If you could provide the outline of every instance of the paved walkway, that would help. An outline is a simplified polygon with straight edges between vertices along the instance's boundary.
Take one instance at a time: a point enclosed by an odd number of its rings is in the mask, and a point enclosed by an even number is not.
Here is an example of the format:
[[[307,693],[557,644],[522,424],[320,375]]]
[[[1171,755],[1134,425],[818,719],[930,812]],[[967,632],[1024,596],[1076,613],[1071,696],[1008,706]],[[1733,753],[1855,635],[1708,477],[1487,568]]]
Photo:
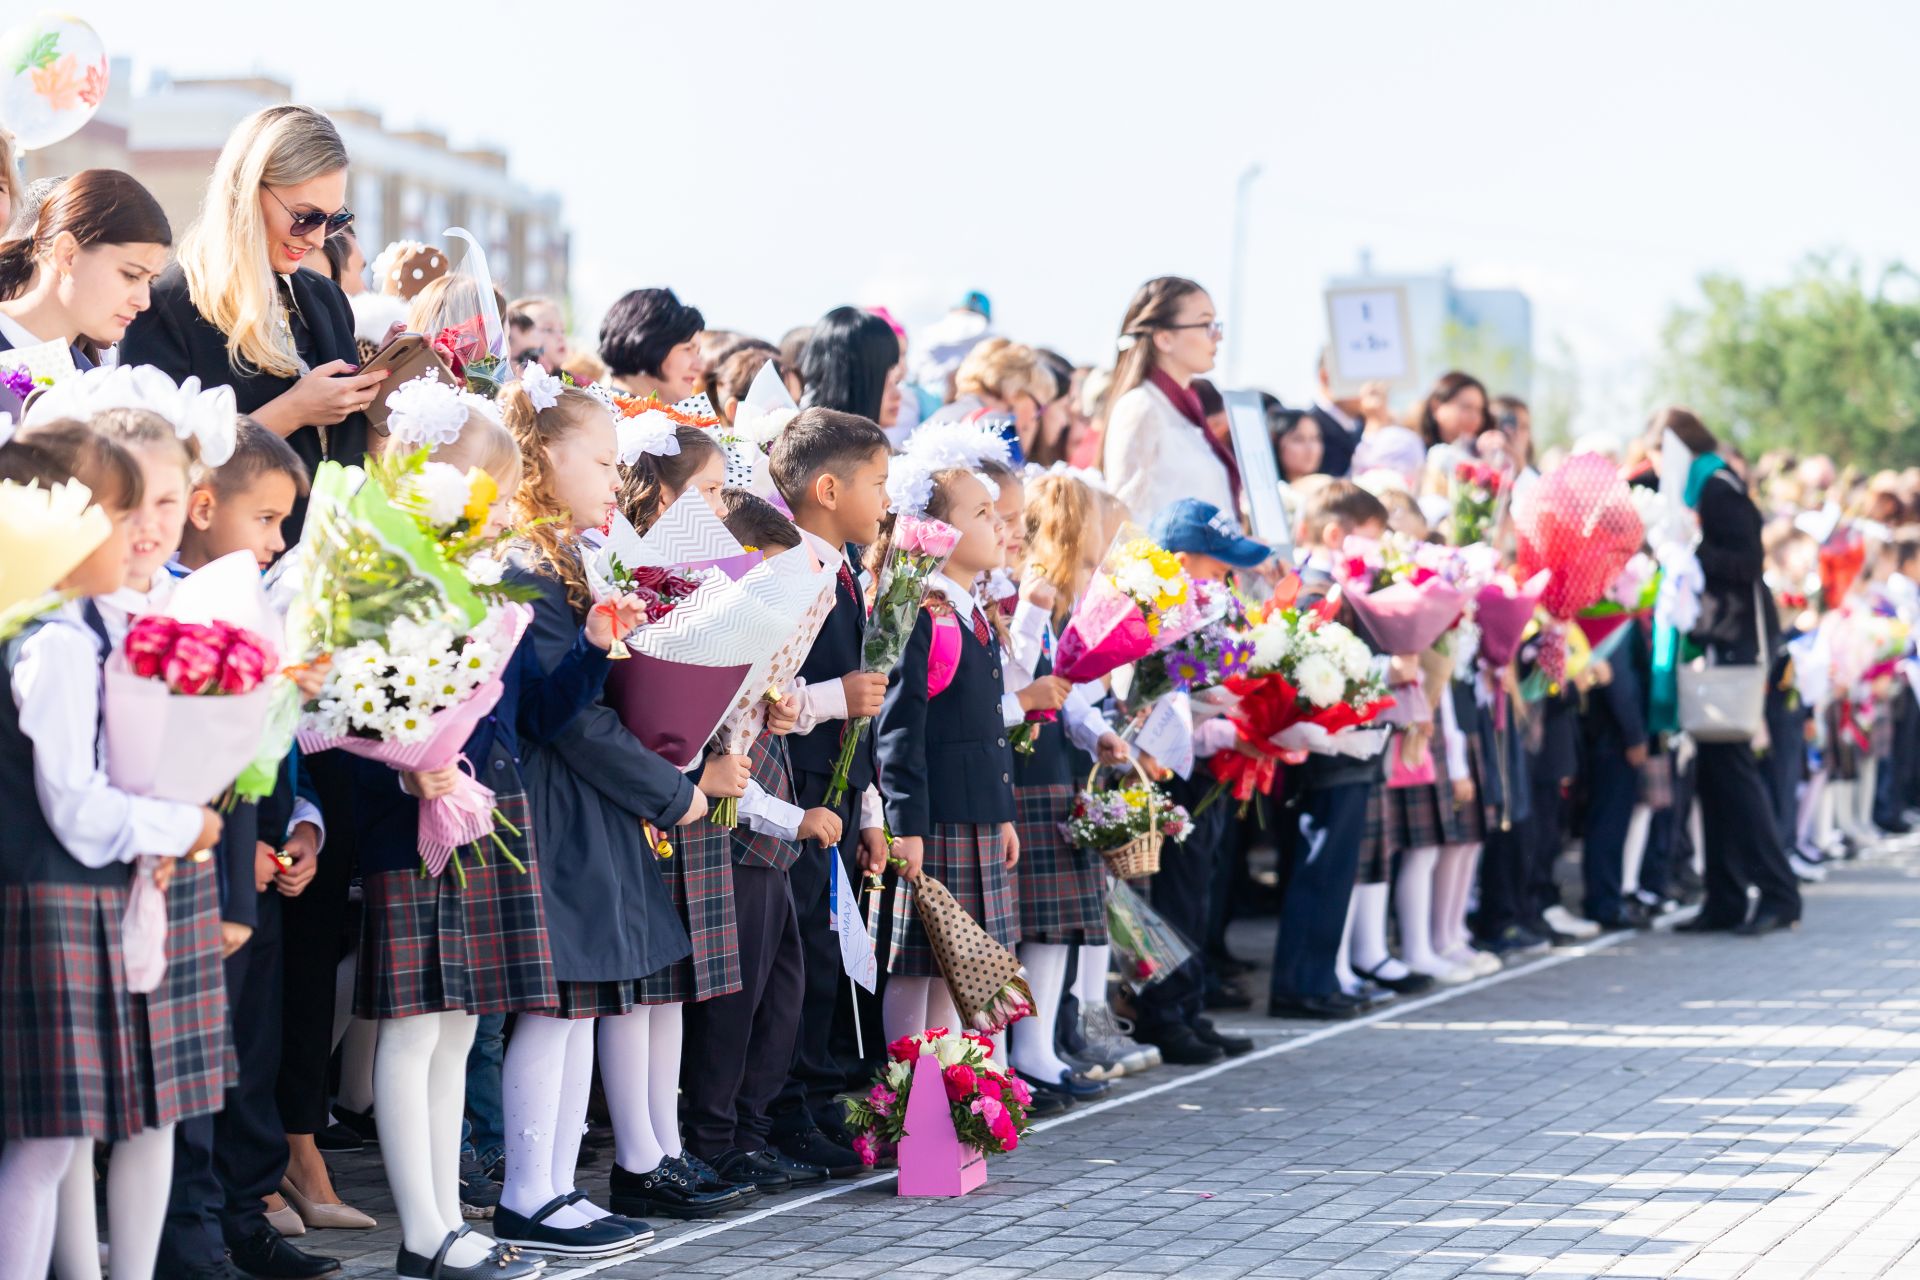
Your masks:
[[[1018,1277],[1178,1276],[1191,1280],[1253,1276],[1437,1280],[1458,1275],[1733,1278],[1920,1276],[1920,853],[1898,852],[1846,867],[1808,894],[1808,923],[1796,934],[1751,940],[1630,934],[1550,957],[1332,1029],[1241,1017],[1263,1047],[1237,1062],[1198,1071],[1161,1070],[1037,1131],[1016,1155],[994,1160],[988,1186],[957,1202],[898,1199],[885,1175],[785,1197],[713,1225],[662,1228],[652,1247],[594,1270],[603,1277],[770,1274],[852,1278],[900,1274]],[[388,1274],[395,1236],[376,1161],[357,1157],[339,1165],[347,1198],[383,1218],[382,1233],[311,1233],[301,1243],[349,1258],[349,1276]],[[1264,939],[1249,930],[1235,941],[1247,955]]]

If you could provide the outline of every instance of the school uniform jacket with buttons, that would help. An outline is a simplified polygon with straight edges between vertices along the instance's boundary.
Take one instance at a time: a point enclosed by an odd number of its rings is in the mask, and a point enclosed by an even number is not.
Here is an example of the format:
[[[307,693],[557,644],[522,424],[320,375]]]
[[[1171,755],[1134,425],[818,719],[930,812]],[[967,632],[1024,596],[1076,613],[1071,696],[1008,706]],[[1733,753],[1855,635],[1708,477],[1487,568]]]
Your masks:
[[[896,836],[929,836],[936,824],[990,825],[1014,821],[1015,807],[1012,785],[1013,755],[1005,716],[1003,658],[992,632],[984,645],[976,638],[972,625],[971,600],[961,588],[947,582],[949,600],[933,606],[953,609],[961,624],[960,658],[949,687],[929,699],[927,679],[933,627],[933,616],[923,607],[902,659],[890,675],[888,690],[876,723],[880,784],[890,831]]]

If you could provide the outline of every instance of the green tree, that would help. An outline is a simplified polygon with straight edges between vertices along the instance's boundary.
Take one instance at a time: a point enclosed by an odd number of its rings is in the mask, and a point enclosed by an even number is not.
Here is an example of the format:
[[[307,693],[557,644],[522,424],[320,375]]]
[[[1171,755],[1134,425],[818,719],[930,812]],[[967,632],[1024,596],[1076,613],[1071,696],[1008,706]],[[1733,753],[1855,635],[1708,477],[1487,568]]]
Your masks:
[[[1911,430],[1920,414],[1920,277],[1897,263],[1883,270],[1869,288],[1859,261],[1826,254],[1808,258],[1785,284],[1761,288],[1720,273],[1701,278],[1701,303],[1673,309],[1664,328],[1664,352],[1658,383],[1662,393],[1695,409],[1715,430],[1726,429],[1750,453],[1776,448],[1825,453],[1866,467],[1920,463],[1920,435]]]

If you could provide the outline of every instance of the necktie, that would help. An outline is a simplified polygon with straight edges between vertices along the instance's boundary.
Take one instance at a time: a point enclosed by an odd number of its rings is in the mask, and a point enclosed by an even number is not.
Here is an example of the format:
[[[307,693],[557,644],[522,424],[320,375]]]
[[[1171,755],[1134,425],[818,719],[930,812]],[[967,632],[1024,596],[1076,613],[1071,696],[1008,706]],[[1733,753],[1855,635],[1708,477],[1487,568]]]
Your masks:
[[[988,625],[982,611],[977,608],[971,613],[973,632],[976,638],[982,645],[991,648],[991,641]]]
[[[843,558],[838,573],[838,581],[839,585],[864,613],[865,609],[865,602],[849,567]]]

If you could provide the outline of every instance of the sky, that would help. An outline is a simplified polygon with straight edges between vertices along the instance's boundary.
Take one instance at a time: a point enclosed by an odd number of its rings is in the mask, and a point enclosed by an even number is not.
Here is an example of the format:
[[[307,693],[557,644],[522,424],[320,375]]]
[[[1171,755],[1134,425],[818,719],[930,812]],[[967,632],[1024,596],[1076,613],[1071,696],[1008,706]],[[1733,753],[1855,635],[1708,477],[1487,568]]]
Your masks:
[[[1521,288],[1533,298],[1536,359],[1573,358],[1585,429],[1626,430],[1644,409],[1664,317],[1712,270],[1779,282],[1810,252],[1843,250],[1873,263],[1920,260],[1920,168],[1912,160],[1920,107],[1920,6],[1858,3],[1281,3],[1270,0],[904,3],[498,3],[277,6],[192,0],[67,0],[136,75],[273,73],[315,106],[372,106],[394,127],[435,126],[458,144],[503,144],[516,177],[562,194],[573,233],[576,328],[591,337],[607,304],[631,286],[669,284],[718,326],[773,337],[842,303],[885,304],[917,330],[970,288],[990,294],[998,330],[1089,363],[1106,363],[1130,292],[1154,274],[1192,276],[1229,312],[1235,184],[1253,166],[1238,324],[1227,336],[1236,381],[1304,400],[1324,327],[1321,287],[1367,254],[1380,272],[1452,271],[1465,286]]]

